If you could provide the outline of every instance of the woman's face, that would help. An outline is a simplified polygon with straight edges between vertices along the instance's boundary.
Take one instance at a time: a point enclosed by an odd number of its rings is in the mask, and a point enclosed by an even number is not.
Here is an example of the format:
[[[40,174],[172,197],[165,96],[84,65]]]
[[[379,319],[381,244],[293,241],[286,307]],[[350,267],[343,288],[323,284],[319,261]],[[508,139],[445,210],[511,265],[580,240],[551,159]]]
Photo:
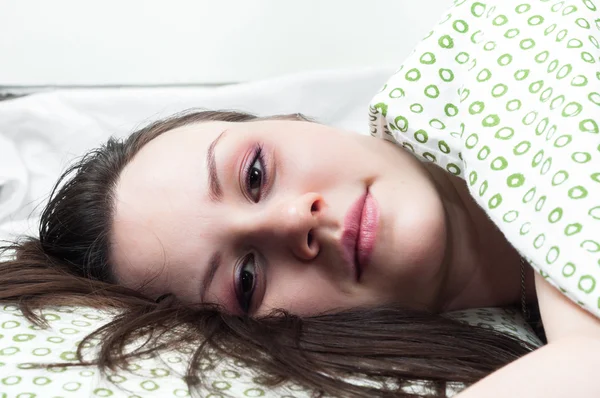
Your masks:
[[[310,122],[265,120],[240,123],[210,122],[193,124],[164,133],[144,146],[123,171],[116,187],[111,257],[118,283],[143,291],[154,297],[170,293],[189,303],[205,302],[218,303],[234,314],[263,315],[278,307],[299,315],[310,315],[332,310],[394,302],[416,308],[425,308],[430,305],[442,281],[446,234],[444,207],[430,175],[419,161],[391,143]]]

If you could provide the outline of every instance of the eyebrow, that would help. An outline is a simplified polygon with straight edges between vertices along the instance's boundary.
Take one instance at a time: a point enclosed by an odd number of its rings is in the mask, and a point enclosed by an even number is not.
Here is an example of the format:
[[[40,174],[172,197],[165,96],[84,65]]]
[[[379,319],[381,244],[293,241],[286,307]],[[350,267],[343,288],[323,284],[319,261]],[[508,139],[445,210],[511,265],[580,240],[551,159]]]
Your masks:
[[[215,157],[215,149],[220,140],[228,130],[224,130],[210,144],[207,151],[208,184],[209,191],[208,194],[211,201],[221,201],[223,197],[223,191],[220,181],[218,177],[217,168]],[[201,302],[204,302],[206,293],[211,285],[217,271],[221,263],[222,254],[217,251],[212,254],[209,260],[207,268],[202,280]]]
[[[228,130],[225,130],[219,134],[219,135],[208,147],[206,159],[207,159],[208,177],[208,184],[209,190],[208,194],[211,201],[216,202],[221,201],[223,197],[223,193],[221,184],[218,177],[216,162],[215,157],[215,149],[220,140],[225,134]]]
[[[222,256],[220,252],[214,252],[210,258],[207,269],[202,280],[202,289],[200,297],[201,298],[201,302],[205,302],[205,297],[208,290],[221,263]]]

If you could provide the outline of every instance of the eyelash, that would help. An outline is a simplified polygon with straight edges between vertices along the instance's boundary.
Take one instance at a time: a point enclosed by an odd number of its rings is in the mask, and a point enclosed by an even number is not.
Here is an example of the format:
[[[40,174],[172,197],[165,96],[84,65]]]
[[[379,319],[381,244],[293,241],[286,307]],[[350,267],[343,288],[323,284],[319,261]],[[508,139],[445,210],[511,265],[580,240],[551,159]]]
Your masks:
[[[247,314],[251,306],[254,293],[258,284],[257,259],[256,254],[250,253],[243,257],[241,261],[235,269],[234,288],[239,305],[244,314]],[[258,203],[263,195],[262,191],[268,180],[268,174],[263,152],[263,146],[257,145],[252,155],[252,159],[246,168],[244,174],[244,182],[246,195],[255,203]],[[243,289],[243,273],[245,269],[245,265],[249,264],[252,259],[253,269],[253,278],[251,291],[244,294]],[[261,173],[259,187],[259,192],[257,198],[253,197],[251,183],[252,172],[257,161],[258,161]]]
[[[263,149],[261,145],[257,145],[252,156],[252,161],[248,165],[245,170],[245,175],[244,179],[245,183],[245,189],[246,193],[249,197],[254,203],[258,203],[262,196],[262,190],[268,180],[268,173],[266,169],[265,159],[264,158]],[[262,174],[259,188],[260,192],[257,198],[253,198],[251,192],[250,183],[251,173],[254,168],[254,166],[257,161],[259,162]]]
[[[250,253],[245,255],[236,267],[235,274],[235,292],[237,300],[241,309],[244,314],[247,314],[252,305],[252,299],[258,284],[257,279],[258,279],[257,264],[257,257],[255,253]],[[252,273],[252,283],[251,290],[244,294],[243,285],[243,273],[245,269],[245,265],[250,264],[251,262],[253,266]]]

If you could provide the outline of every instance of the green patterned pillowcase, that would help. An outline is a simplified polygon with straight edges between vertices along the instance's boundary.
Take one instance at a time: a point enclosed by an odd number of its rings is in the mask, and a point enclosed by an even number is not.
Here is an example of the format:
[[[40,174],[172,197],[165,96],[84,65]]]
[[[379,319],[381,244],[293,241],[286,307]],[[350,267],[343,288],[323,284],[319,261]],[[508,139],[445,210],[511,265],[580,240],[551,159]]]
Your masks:
[[[109,373],[108,378],[101,378],[97,369],[93,367],[34,369],[31,364],[63,362],[75,360],[75,351],[79,341],[86,335],[109,321],[112,314],[89,308],[63,307],[43,309],[43,316],[51,328],[42,330],[29,323],[15,305],[1,305],[0,310],[0,397],[61,397],[65,398],[96,397],[161,397],[188,397],[190,394],[182,377],[186,364],[185,357],[189,352],[185,350],[168,352],[157,358],[145,357],[137,361],[126,371]],[[216,370],[208,384],[215,390],[237,397],[310,397],[309,392],[295,385],[291,384],[276,388],[267,388],[254,379],[252,372],[241,363],[224,360]],[[537,345],[541,343],[516,310],[491,308],[456,312],[448,314],[457,319],[512,334],[524,340]],[[414,388],[423,388],[415,383]],[[88,347],[92,352],[95,347]]]
[[[600,219],[600,2],[596,0],[476,1],[456,0],[442,20],[424,39],[373,100],[370,107],[371,135],[396,142],[424,161],[433,162],[445,170],[466,180],[470,193],[525,259],[550,282],[575,302],[600,317]]]

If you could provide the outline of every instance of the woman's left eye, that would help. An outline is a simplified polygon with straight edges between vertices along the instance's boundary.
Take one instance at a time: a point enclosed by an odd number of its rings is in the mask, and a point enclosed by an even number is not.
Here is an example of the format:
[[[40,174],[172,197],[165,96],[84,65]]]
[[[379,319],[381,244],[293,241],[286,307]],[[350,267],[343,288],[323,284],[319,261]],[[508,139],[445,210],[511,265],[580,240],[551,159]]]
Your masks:
[[[253,160],[248,169],[246,175],[246,187],[248,194],[252,200],[256,203],[260,200],[264,177],[262,150],[259,148],[254,156]]]
[[[236,285],[235,289],[237,298],[241,308],[246,315],[251,306],[254,293],[257,285],[256,258],[254,254],[248,254],[243,260],[238,269],[236,279]]]

